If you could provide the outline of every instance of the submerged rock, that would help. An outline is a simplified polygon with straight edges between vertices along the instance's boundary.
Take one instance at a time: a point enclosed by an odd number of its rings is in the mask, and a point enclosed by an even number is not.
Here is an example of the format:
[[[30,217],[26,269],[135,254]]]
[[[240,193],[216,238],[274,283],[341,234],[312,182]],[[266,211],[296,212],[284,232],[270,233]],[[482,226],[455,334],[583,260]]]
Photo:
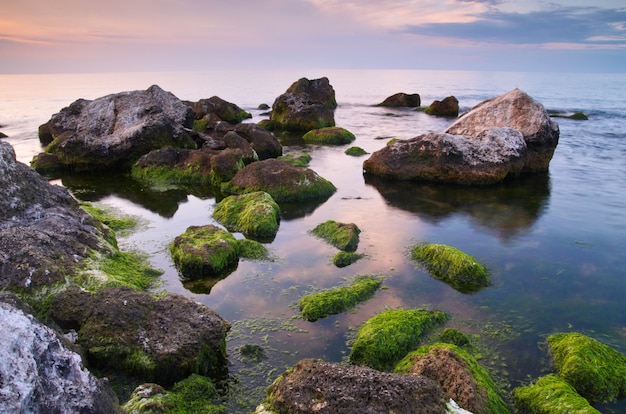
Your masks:
[[[118,168],[127,169],[141,156],[152,150],[167,146],[186,148],[195,148],[196,144],[188,133],[193,124],[194,114],[193,110],[169,92],[164,91],[159,87],[154,85],[144,91],[129,91],[105,96],[92,101],[81,99],[76,101],[56,114],[46,123],[39,127],[39,137],[42,144],[47,145],[46,151],[57,156],[60,165],[78,171],[110,170]]]
[[[311,232],[314,235],[321,238],[342,251],[353,252],[357,249],[359,241],[359,235],[361,231],[355,223],[340,223],[333,220],[327,220],[327,221],[316,226]]]
[[[65,188],[51,184],[39,174],[24,164],[16,161],[15,153],[11,145],[5,142],[0,142],[0,288],[22,289],[29,290],[64,281],[67,276],[73,274],[82,261],[94,251],[111,252],[113,247],[104,241],[110,234],[101,224],[79,207],[78,203]]]
[[[441,389],[433,380],[417,375],[401,375],[380,372],[369,368],[340,364],[333,364],[313,359],[304,359],[297,363],[268,388],[268,397],[265,403],[257,409],[257,413],[269,412],[276,413],[340,413],[344,414],[381,413],[414,414],[447,414],[446,399]]]
[[[433,101],[430,106],[424,108],[424,112],[430,115],[450,117],[457,117],[459,112],[459,103],[456,97],[452,96],[448,96],[441,101],[437,100]]]
[[[356,138],[351,132],[343,128],[337,127],[329,127],[325,128],[316,129],[309,131],[302,137],[305,142],[311,144],[344,145],[353,142]]]
[[[409,94],[401,92],[390,96],[384,99],[381,103],[377,104],[377,106],[388,107],[419,107],[421,104],[421,99],[419,94]]]
[[[39,322],[27,312],[12,305],[18,299],[2,294],[0,300],[0,375],[0,413],[88,413],[101,414],[122,413],[117,398],[106,380],[94,377],[83,365],[80,355],[69,349],[61,338],[52,330]]]
[[[576,389],[569,384],[563,379],[553,374],[548,375],[540,378],[531,385],[515,388],[513,394],[518,412],[525,413],[547,414],[562,413],[593,414],[600,414],[600,412],[592,407],[587,400],[576,392]]]
[[[216,312],[188,298],[174,294],[159,298],[128,288],[118,288],[106,289],[94,294],[73,286],[54,298],[51,307],[51,316],[62,329],[75,329],[78,333],[78,342],[85,350],[87,358],[92,365],[107,370],[122,371],[148,382],[155,382],[167,386],[192,374],[211,375],[221,374],[226,364],[225,337],[230,327],[230,323],[221,318]]]

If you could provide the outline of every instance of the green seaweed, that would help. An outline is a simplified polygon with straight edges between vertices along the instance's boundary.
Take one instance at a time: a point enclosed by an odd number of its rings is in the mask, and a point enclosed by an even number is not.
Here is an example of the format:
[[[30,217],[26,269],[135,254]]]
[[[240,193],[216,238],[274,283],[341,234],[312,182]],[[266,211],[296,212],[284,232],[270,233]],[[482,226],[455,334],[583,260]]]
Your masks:
[[[257,241],[248,239],[242,239],[238,240],[240,255],[240,257],[252,260],[272,260],[267,249],[263,244]]]
[[[574,387],[578,393],[592,403],[614,401],[626,395],[626,356],[599,341],[576,332],[555,334],[548,337],[547,341],[558,375]]]
[[[340,127],[331,126],[328,127],[311,130],[304,134],[302,138],[307,143],[316,144],[343,145],[353,142],[356,138],[350,131]]]
[[[576,389],[569,384],[563,379],[553,374],[550,374],[540,378],[533,384],[526,386],[514,388],[513,395],[518,412],[536,414],[594,414],[600,412],[592,407],[587,400],[576,392]]]
[[[307,153],[303,153],[297,152],[299,153],[289,153],[282,156],[278,157],[278,159],[282,160],[296,167],[307,167],[312,159],[311,155]]]
[[[470,344],[470,339],[466,334],[455,328],[445,328],[439,335],[440,341],[462,347]]]
[[[345,154],[347,155],[354,156],[362,156],[368,154],[363,148],[356,146],[352,146],[345,150]]]
[[[358,253],[341,251],[336,253],[333,257],[333,264],[338,267],[341,268],[348,266],[366,256]]]
[[[369,275],[356,276],[350,286],[342,287],[337,287],[329,290],[308,295],[301,298],[299,302],[299,309],[304,319],[313,322],[328,316],[341,313],[352,308],[357,304],[371,298],[382,283],[381,278]]]
[[[341,250],[350,252],[354,252],[358,246],[360,230],[355,224],[349,224],[339,223],[333,220],[327,220],[327,221],[316,226],[311,232],[314,235],[321,238]]]
[[[215,219],[231,231],[242,232],[245,236],[262,237],[273,237],[278,230],[280,218],[280,208],[271,195],[265,192],[253,192],[240,195],[229,196],[223,199],[215,208],[212,215]]]
[[[412,259],[422,263],[431,275],[437,279],[446,283],[462,293],[468,293],[476,291],[490,284],[489,275],[487,269],[473,257],[453,247],[440,244],[420,244],[412,248],[411,253]]]
[[[430,330],[446,322],[448,317],[444,312],[419,309],[412,309],[408,310],[387,310],[371,318],[360,327],[349,357],[350,362],[382,371],[392,369],[399,360],[418,344],[424,334]]]

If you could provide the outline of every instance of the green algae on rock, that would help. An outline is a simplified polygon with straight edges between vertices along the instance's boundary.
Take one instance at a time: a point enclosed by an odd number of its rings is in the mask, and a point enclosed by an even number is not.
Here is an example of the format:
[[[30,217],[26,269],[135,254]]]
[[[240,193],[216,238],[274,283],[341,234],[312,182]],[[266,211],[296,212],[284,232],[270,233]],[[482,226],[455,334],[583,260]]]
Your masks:
[[[438,343],[428,346],[423,346],[405,356],[395,367],[395,372],[422,375],[432,379],[440,385],[449,398],[453,399],[459,406],[475,414],[509,414],[510,410],[500,395],[496,385],[487,372],[470,353],[452,344],[446,343]]]
[[[340,287],[304,296],[299,300],[299,308],[304,319],[312,322],[325,317],[343,312],[350,309],[359,303],[371,298],[382,283],[381,278],[369,275],[361,275],[354,278],[350,286]]]
[[[440,332],[439,336],[439,340],[442,342],[455,345],[461,347],[471,344],[468,335],[455,328],[445,328]]]
[[[362,148],[357,146],[352,146],[345,150],[345,154],[348,155],[357,157],[360,156],[368,154],[369,153]]]
[[[359,235],[361,231],[358,226],[352,223],[340,223],[333,220],[327,220],[327,221],[316,226],[311,232],[314,235],[326,241],[332,245],[343,251],[353,252],[357,249],[359,240]]]
[[[446,322],[449,317],[444,312],[419,309],[400,310],[388,310],[378,314],[368,320],[360,327],[349,357],[350,362],[382,371],[392,369],[399,360],[418,344],[422,336],[430,330]]]
[[[199,278],[205,275],[211,275],[218,274],[239,261],[239,245],[234,236],[227,231],[213,225],[204,226],[191,226],[182,234],[176,237],[170,248],[173,260],[185,278]]]
[[[516,406],[519,412],[537,414],[553,414],[557,413],[578,414],[597,414],[601,412],[592,407],[586,399],[577,393],[576,389],[559,376],[550,374],[540,378],[533,384],[516,388],[512,391]]]
[[[297,152],[289,153],[278,157],[278,159],[286,162],[296,167],[307,167],[312,159],[311,155],[307,153]]]
[[[274,259],[270,255],[267,248],[261,243],[257,241],[248,239],[238,239],[239,251],[240,258],[243,258],[253,260],[264,260],[271,261]]]
[[[626,355],[619,352],[597,340],[576,332],[570,333],[560,333],[549,336],[547,341],[558,375],[574,387],[578,393],[592,403],[614,401],[626,395]]]
[[[365,254],[356,253],[352,252],[338,251],[333,257],[333,263],[336,267],[341,268],[348,266],[353,263],[354,263],[364,257],[365,257]]]
[[[465,293],[469,293],[474,292],[490,284],[489,275],[487,269],[473,257],[457,249],[450,246],[439,244],[430,244],[426,243],[415,246],[411,249],[411,258],[423,264],[427,270],[433,277],[446,283],[460,292]]]
[[[246,236],[266,238],[267,237],[273,238],[278,231],[280,219],[280,208],[269,193],[261,191],[246,194],[229,196],[220,201],[214,210],[212,215],[215,219],[226,227],[229,231],[240,232]]]
[[[343,145],[353,142],[356,138],[351,132],[343,128],[342,127],[332,127],[328,127],[311,130],[304,134],[302,138],[306,143],[313,144]]]

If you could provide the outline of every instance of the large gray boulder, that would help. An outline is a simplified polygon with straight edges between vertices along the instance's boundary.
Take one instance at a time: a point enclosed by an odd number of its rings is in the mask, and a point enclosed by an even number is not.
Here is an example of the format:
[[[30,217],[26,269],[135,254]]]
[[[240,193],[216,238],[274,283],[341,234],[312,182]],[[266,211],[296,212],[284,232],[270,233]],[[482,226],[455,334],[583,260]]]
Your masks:
[[[54,331],[37,321],[14,296],[0,293],[0,363],[0,413],[80,413],[109,414],[122,412],[117,399],[106,380],[94,377],[83,365],[80,356],[66,346],[65,342]]]
[[[80,262],[94,250],[105,252],[111,251],[111,246],[103,242],[108,230],[83,210],[65,188],[51,184],[33,169],[17,161],[13,148],[7,142],[0,142],[0,289],[8,288],[29,290],[64,281],[66,276],[73,274]]]
[[[42,144],[47,145],[46,151],[56,156],[60,165],[77,171],[106,170],[121,168],[129,168],[138,158],[151,150],[166,146],[195,148],[196,144],[189,134],[187,129],[193,127],[194,111],[171,93],[165,91],[154,85],[144,91],[131,91],[108,95],[94,100],[78,100],[62,110],[39,128],[39,137]]]
[[[446,133],[476,137],[485,129],[503,127],[513,128],[521,132],[528,147],[528,152],[523,170],[530,173],[547,171],[552,157],[558,143],[560,133],[558,124],[552,120],[542,104],[536,101],[526,93],[516,88],[496,98],[484,101],[465,113],[445,131]]]
[[[511,128],[493,128],[483,130],[475,137],[442,133],[427,133],[408,140],[399,140],[373,153],[363,164],[363,169],[367,174],[401,180],[444,182],[464,184],[490,184],[498,182],[509,176],[516,176],[521,172],[525,164],[527,149],[526,144],[520,132]]]

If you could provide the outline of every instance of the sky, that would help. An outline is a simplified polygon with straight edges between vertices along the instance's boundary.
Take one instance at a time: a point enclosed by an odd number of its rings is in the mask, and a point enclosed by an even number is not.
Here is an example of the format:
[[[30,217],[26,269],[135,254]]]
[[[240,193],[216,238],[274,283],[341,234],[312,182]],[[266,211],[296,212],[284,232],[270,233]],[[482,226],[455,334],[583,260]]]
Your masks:
[[[235,69],[286,69],[297,68],[342,69],[413,69],[602,72],[626,73],[626,2],[620,0],[223,0],[0,0],[0,73],[37,73]]]

